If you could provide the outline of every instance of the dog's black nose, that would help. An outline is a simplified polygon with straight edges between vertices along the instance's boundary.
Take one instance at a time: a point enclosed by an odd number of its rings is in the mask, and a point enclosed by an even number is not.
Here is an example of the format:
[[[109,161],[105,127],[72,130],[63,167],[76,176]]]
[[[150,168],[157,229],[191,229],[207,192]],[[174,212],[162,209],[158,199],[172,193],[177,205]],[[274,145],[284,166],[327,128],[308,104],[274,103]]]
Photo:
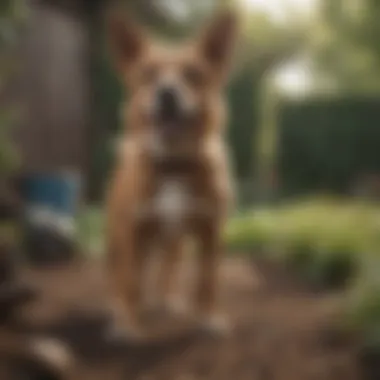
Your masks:
[[[167,119],[171,119],[175,118],[179,115],[180,111],[180,107],[177,94],[175,89],[171,87],[163,87],[158,92],[158,97],[159,111],[162,118]]]

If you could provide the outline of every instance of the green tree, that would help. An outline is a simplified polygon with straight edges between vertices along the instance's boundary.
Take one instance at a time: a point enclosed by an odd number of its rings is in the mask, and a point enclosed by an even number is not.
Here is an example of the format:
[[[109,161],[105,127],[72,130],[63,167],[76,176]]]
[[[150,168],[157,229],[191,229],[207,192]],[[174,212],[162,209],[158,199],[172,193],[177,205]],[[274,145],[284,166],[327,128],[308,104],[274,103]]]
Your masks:
[[[320,14],[317,22],[310,30],[309,48],[319,70],[324,71],[336,84],[341,93],[377,93],[380,89],[380,48],[378,43],[380,36],[380,26],[378,22],[380,15],[380,3],[375,0],[353,0],[347,1],[337,0],[333,1],[323,0]]]
[[[0,171],[2,179],[14,169],[18,162],[18,156],[11,140],[11,131],[15,121],[16,114],[14,106],[7,103],[4,99],[7,87],[14,73],[16,66],[13,53],[17,43],[19,33],[26,15],[26,5],[24,0],[3,0],[0,5],[0,98],[2,102],[0,106]]]

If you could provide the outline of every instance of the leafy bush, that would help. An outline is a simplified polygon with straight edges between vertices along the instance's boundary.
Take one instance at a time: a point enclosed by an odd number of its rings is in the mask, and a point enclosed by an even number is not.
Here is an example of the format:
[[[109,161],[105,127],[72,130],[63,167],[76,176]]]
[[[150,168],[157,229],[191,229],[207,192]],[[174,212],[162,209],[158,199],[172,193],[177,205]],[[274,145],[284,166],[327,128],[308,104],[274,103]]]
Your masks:
[[[2,90],[8,83],[14,72],[15,65],[13,54],[19,32],[26,15],[26,4],[25,0],[5,0],[0,7],[0,90]],[[8,104],[8,108],[0,108],[0,172],[4,175],[10,173],[17,167],[18,161],[18,155],[11,141],[11,130],[15,121],[15,113]]]
[[[332,289],[339,288],[343,288],[347,286],[356,273],[357,264],[353,255],[343,251],[336,251],[332,250],[327,252],[317,254],[312,262],[312,265],[308,274],[309,279],[316,287],[326,287]]]
[[[378,255],[367,254],[362,262],[361,271],[361,276],[357,278],[352,291],[349,295],[347,305],[347,313],[349,325],[362,331],[364,344],[369,347],[375,347],[380,350],[380,265],[380,261]]]
[[[282,252],[290,252],[292,248],[307,245],[315,247],[316,251],[346,251],[350,252],[373,251],[379,246],[380,224],[380,209],[376,204],[327,200],[322,199],[295,202],[283,205],[275,209],[252,211],[232,218],[227,228],[226,235],[227,244],[232,248],[241,245],[247,246],[259,236],[262,243],[266,245],[274,244],[283,246]]]
[[[273,236],[273,230],[276,226],[274,222],[272,214],[266,211],[259,211],[253,214],[244,214],[231,220],[226,231],[226,240],[229,247],[236,249],[254,249],[258,251],[267,247]]]
[[[357,202],[349,202],[326,199],[313,199],[300,201],[283,205],[276,209],[251,212],[233,218],[227,229],[226,238],[229,247],[233,249],[240,248],[270,252],[274,258],[283,262],[288,266],[296,270],[301,276],[317,286],[324,286],[339,287],[348,284],[349,279],[355,277],[365,252],[372,251],[376,252],[380,227],[380,211],[376,205]]]

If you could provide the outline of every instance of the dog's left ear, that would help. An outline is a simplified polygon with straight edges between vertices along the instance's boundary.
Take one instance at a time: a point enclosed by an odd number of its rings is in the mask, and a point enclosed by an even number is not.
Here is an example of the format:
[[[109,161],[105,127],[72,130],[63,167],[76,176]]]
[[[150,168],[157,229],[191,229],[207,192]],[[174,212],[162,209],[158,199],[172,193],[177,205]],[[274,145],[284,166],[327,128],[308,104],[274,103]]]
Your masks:
[[[147,44],[147,39],[145,33],[139,25],[128,15],[120,10],[115,8],[110,10],[107,15],[107,34],[110,51],[114,65],[119,73],[125,73],[132,66],[137,63],[145,51]]]
[[[205,58],[214,69],[224,72],[229,66],[238,34],[239,25],[237,16],[233,11],[225,10],[218,14],[214,19],[201,37],[200,44],[201,52]]]

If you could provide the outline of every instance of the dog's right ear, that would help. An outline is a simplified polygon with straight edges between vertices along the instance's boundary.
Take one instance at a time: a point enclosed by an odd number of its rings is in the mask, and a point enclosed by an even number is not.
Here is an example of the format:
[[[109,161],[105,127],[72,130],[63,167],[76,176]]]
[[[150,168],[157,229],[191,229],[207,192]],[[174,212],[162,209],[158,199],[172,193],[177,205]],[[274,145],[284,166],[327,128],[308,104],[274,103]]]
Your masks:
[[[216,73],[223,73],[229,69],[231,58],[239,32],[239,21],[236,13],[229,10],[222,10],[217,14],[206,29],[201,37],[200,45],[202,54],[211,65],[213,69]]]
[[[119,73],[124,73],[134,64],[135,64],[142,55],[147,45],[147,40],[145,34],[141,28],[123,12],[119,10],[110,10],[107,15],[107,34],[111,57],[116,68]]]

